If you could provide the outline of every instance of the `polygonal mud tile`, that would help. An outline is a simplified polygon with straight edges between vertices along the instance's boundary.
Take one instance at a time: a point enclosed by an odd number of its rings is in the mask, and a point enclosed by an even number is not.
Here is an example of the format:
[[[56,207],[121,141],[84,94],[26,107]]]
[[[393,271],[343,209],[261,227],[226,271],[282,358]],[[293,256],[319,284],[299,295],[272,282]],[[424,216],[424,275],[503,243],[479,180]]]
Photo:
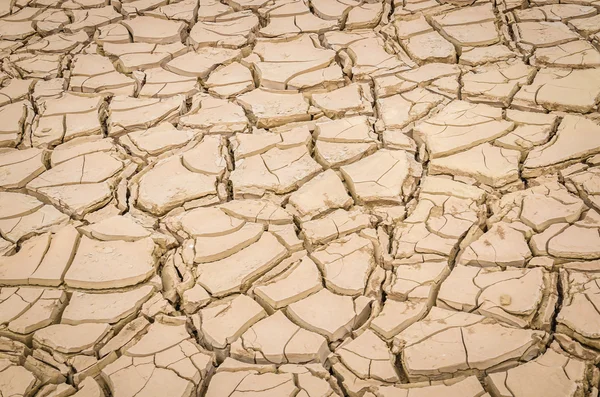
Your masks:
[[[353,204],[352,198],[348,194],[342,182],[335,172],[331,170],[327,170],[314,178],[302,186],[290,196],[288,210],[296,215],[299,220],[304,221],[310,220],[326,212],[339,208],[347,208]]]
[[[592,262],[575,262],[564,265],[564,269],[560,274],[565,296],[564,302],[560,310],[556,319],[557,323],[557,331],[565,334],[584,344],[597,349],[599,345],[599,335],[594,324],[597,324],[600,319],[598,311],[594,305],[599,293],[596,281],[598,277],[597,266],[597,261]]]
[[[73,61],[72,75],[69,85],[69,89],[74,92],[91,93],[105,92],[109,93],[133,96],[136,91],[136,84],[135,80],[117,71],[114,66],[108,58],[98,55],[86,54],[76,56]]]
[[[67,297],[64,291],[39,288],[29,288],[25,287],[17,288],[3,287],[0,292],[2,299],[0,304],[3,314],[0,327],[2,329],[2,333],[7,334],[14,338],[23,340],[36,331],[58,321],[59,313],[64,307],[67,300]]]
[[[258,18],[250,11],[240,11],[242,12],[231,13],[215,16],[215,19],[211,21],[200,21],[194,25],[190,32],[188,40],[191,45],[196,49],[206,46],[215,46],[229,48],[239,48],[245,46],[258,28],[259,24]]]
[[[462,101],[453,101],[435,115],[417,124],[414,130],[414,136],[417,142],[425,145],[429,155],[433,159],[457,153],[474,147],[480,144],[503,136],[513,128],[513,124],[502,119],[502,109],[480,104],[473,104]]]
[[[325,167],[330,168],[336,168],[356,161],[375,152],[379,145],[377,136],[373,131],[368,118],[364,116],[358,116],[316,123],[314,135],[316,137],[315,150],[315,157],[318,162]]]
[[[459,47],[475,47],[486,46],[498,43],[500,40],[500,36],[496,26],[496,15],[491,4],[485,4],[481,5],[456,10],[440,15],[433,16],[432,21],[435,27],[439,29],[455,45]]]
[[[167,44],[182,41],[182,33],[186,26],[183,22],[173,21],[145,16],[134,18],[122,22],[131,33],[134,42],[146,43]]]
[[[520,87],[526,84],[530,84],[535,74],[536,69],[523,63],[519,60],[509,60],[509,61],[492,64],[483,65],[475,68],[462,76],[463,88],[463,98],[473,102],[491,103],[495,105],[508,106],[514,94],[518,91]]]
[[[103,95],[74,94],[69,92],[65,92],[56,97],[49,98],[38,104],[38,114],[33,121],[31,141],[33,146],[53,146],[80,136],[99,135],[103,132],[100,120],[104,112],[105,104]]]
[[[223,364],[218,368],[215,374],[211,379],[206,393],[207,397],[253,393],[259,395],[293,396],[298,395],[303,397],[312,395],[339,396],[343,395],[333,377],[319,364],[294,365],[290,364],[281,365],[278,369],[270,365],[247,364],[228,357]]]
[[[270,316],[257,322],[241,335],[239,339],[232,343],[231,350],[231,357],[246,362],[261,364],[275,364],[296,363],[323,362],[330,352],[325,338],[317,333],[305,330],[293,323],[279,310]]]
[[[11,149],[3,149],[0,153],[0,186],[5,189],[18,188],[22,188],[30,181],[35,178],[46,170],[44,163],[45,151],[37,148],[23,150]]]
[[[127,170],[130,161],[122,158],[116,154],[104,152],[96,152],[73,158],[45,172],[27,184],[28,190],[42,196],[67,213],[73,216],[82,217],[89,212],[102,207],[112,199],[112,193],[121,178],[121,173]]]
[[[324,336],[330,341],[334,341],[342,339],[346,336],[354,329],[358,328],[361,324],[369,315],[371,300],[363,296],[355,299],[349,296],[344,296],[335,294],[326,289],[322,289],[314,294],[294,303],[290,304],[287,309],[287,313],[294,322],[300,325],[307,330],[316,332]]]
[[[146,98],[166,98],[178,95],[183,95],[189,97],[198,92],[198,83],[197,78],[188,76],[182,76],[161,68],[152,68],[144,71],[145,78],[143,86],[139,92],[139,97]]]
[[[570,111],[586,113],[591,111],[597,107],[600,90],[600,79],[594,69],[543,68],[536,75],[531,85],[525,85],[515,95],[512,103],[513,107],[518,108],[536,110],[551,110]]]
[[[443,102],[445,98],[442,96],[421,88],[415,88],[413,90],[383,98],[377,99],[377,111],[385,129],[402,129],[414,122],[425,116],[436,106]]]
[[[191,128],[200,130],[210,134],[222,134],[229,135],[234,133],[243,132],[247,129],[249,123],[243,108],[235,103],[220,99],[215,98],[205,94],[197,94],[192,99],[192,107],[188,113],[179,119],[179,125],[183,127]]]
[[[543,170],[563,168],[580,159],[596,154],[600,151],[600,141],[597,141],[600,130],[600,125],[591,120],[575,115],[566,115],[558,127],[557,131],[553,138],[546,144],[532,150],[527,157],[523,166],[523,175],[527,177],[539,176]]]
[[[304,121],[310,120],[309,109],[309,104],[300,93],[274,92],[261,89],[256,89],[237,98],[238,103],[248,112],[251,120],[255,122],[259,128],[270,128],[293,122]]]
[[[188,52],[182,55],[178,56],[166,63],[165,68],[172,72],[180,75],[198,77],[205,81],[208,76],[217,66],[228,64],[241,58],[241,53],[239,50],[223,48],[202,47],[196,50]]]
[[[102,369],[101,376],[114,396],[128,396],[132,390],[137,393],[167,393],[174,396],[187,396],[204,387],[206,381],[211,375],[214,370],[213,363],[213,356],[199,346],[186,330],[185,321],[180,318],[164,318],[162,322],[157,321],[150,326],[147,333],[135,339],[117,360]]]
[[[405,197],[409,196],[415,188],[416,181],[421,177],[421,167],[410,154],[402,150],[396,151],[382,149],[350,165],[341,166],[340,170],[354,198],[357,203],[402,203]]]
[[[255,85],[252,73],[250,69],[238,62],[234,62],[227,65],[220,66],[212,72],[205,83],[208,88],[209,93],[220,98],[226,98],[235,97],[255,88]]]
[[[62,213],[51,205],[47,205],[31,196],[19,193],[5,192],[0,192],[0,204],[2,207],[0,218],[0,231],[5,239],[15,242],[34,233],[46,232],[56,226],[66,223],[68,216]]]
[[[579,395],[587,386],[586,372],[589,364],[568,356],[557,344],[553,343],[546,353],[535,359],[518,367],[502,372],[490,374],[486,377],[485,382],[493,395],[518,397],[531,395],[540,393],[547,396]]]
[[[277,146],[272,148],[264,147],[255,154],[240,160],[235,159],[237,167],[232,173],[230,179],[233,184],[233,190],[234,198],[251,197],[261,197],[267,192],[274,192],[278,194],[284,194],[296,189],[321,171],[322,167],[317,162],[313,160],[307,147],[304,142],[299,142],[286,149],[281,149]],[[274,137],[279,141],[279,137]]]
[[[456,63],[456,50],[454,46],[430,26],[428,22],[422,17],[412,20],[401,20],[394,23],[396,35],[402,46],[413,61],[420,65],[433,62]]]
[[[369,239],[362,237],[357,234],[353,234],[330,243],[323,247],[319,248],[312,253],[311,257],[319,267],[323,275],[326,287],[337,294],[343,295],[358,296],[364,294],[368,279],[376,265],[375,261],[373,244]]]
[[[395,344],[401,352],[403,366],[409,379],[416,381],[422,379],[444,379],[470,371],[484,371],[499,364],[512,367],[529,360],[540,353],[546,337],[545,332],[512,328],[484,321],[485,317],[467,313],[453,312],[434,307],[424,319],[413,324],[395,337]],[[439,354],[442,350],[446,354]]]
[[[402,93],[408,92],[418,87],[427,87],[433,91],[451,93],[444,90],[450,81],[455,81],[458,86],[458,77],[461,73],[460,69],[457,65],[442,63],[429,63],[424,65],[410,70],[397,73],[392,75],[384,76],[375,79],[375,94],[379,99]]]
[[[183,95],[177,95],[163,99],[151,98],[135,98],[124,96],[116,96],[112,98],[108,108],[107,127],[109,136],[117,135],[126,132],[137,130],[143,130],[154,126],[163,121],[169,121],[178,116],[182,112],[185,99]]]
[[[71,18],[71,22],[65,26],[65,31],[73,33],[83,30],[92,33],[99,27],[105,26],[123,19],[122,15],[116,11],[114,7],[108,5],[104,7],[69,11]]]
[[[443,283],[437,297],[437,305],[445,308],[464,311],[471,311],[522,328],[530,327],[550,331],[551,321],[558,300],[557,285],[557,278],[555,274],[547,272],[540,268],[526,269],[508,269],[501,271],[497,268],[487,268],[481,269],[459,265],[454,268],[449,276]]]
[[[169,211],[189,201],[200,199],[212,201],[219,201],[219,193],[217,185],[225,175],[227,166],[223,150],[223,140],[218,136],[206,136],[199,142],[174,156],[163,155],[159,160],[145,168],[130,181],[130,188],[132,192],[131,200],[141,209],[156,215],[164,215]]]
[[[185,53],[187,49],[182,43],[178,42],[168,44],[136,43],[104,43],[103,48],[105,55],[112,57],[117,58],[115,65],[118,70],[124,73],[131,73],[136,70],[143,70],[158,67],[167,62],[175,57]]]
[[[430,173],[435,174],[457,175],[472,178],[483,184],[498,188],[519,180],[519,166],[520,152],[513,150],[505,149],[490,145],[488,142],[482,144],[466,150],[440,158],[435,158],[430,161]]]

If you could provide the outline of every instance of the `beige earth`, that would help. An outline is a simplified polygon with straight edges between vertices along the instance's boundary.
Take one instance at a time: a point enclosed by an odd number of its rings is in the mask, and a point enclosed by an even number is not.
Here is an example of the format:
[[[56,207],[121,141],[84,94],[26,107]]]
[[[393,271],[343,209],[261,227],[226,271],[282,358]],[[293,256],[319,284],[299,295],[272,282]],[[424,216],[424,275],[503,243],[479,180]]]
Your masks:
[[[600,386],[600,0],[0,0],[0,397],[598,397]]]

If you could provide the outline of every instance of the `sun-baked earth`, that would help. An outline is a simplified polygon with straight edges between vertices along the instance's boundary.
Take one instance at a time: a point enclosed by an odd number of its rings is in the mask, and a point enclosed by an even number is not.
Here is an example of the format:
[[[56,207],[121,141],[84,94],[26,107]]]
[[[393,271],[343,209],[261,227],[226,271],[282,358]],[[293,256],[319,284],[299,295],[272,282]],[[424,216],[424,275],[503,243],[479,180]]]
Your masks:
[[[600,0],[0,0],[0,397],[599,397],[600,360]]]

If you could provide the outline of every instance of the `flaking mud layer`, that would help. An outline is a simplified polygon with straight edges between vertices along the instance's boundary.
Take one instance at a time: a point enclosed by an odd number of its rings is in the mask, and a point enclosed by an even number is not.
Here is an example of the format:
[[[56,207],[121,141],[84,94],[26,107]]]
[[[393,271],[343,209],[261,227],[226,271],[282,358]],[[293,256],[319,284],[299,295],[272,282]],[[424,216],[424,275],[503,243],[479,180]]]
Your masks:
[[[600,343],[600,1],[589,0],[0,0],[0,397],[598,397]]]

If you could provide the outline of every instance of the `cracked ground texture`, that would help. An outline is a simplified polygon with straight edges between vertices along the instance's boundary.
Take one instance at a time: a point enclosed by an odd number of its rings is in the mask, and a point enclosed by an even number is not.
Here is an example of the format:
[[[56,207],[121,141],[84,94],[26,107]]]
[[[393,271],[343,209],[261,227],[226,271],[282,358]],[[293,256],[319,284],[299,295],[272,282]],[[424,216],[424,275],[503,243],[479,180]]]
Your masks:
[[[600,0],[0,0],[0,397],[599,397],[600,375]]]

